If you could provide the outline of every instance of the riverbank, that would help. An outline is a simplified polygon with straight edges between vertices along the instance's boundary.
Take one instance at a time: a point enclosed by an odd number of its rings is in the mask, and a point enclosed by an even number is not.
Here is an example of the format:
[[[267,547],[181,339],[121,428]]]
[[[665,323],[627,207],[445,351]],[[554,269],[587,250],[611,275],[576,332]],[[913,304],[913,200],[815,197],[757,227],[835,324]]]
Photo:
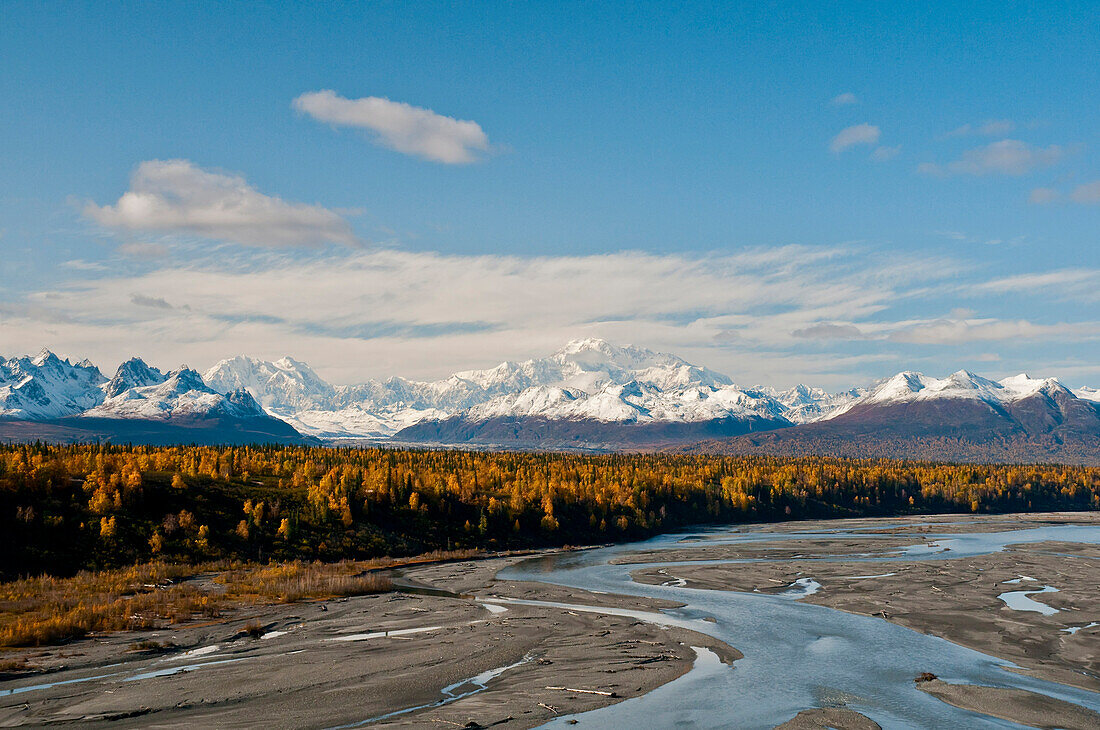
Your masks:
[[[499,570],[523,558],[517,557],[416,566],[403,571],[400,580],[436,589],[435,595],[403,592],[274,606],[241,606],[223,620],[158,631],[125,632],[89,638],[59,648],[19,652],[11,657],[23,660],[39,671],[0,682],[0,724],[11,726],[74,722],[109,723],[114,727],[203,726],[334,727],[423,706],[419,711],[377,720],[371,727],[421,726],[430,722],[532,728],[562,713],[581,712],[644,693],[685,673],[694,658],[693,646],[712,646],[727,662],[738,658],[733,650],[708,637],[680,629],[663,630],[653,624],[619,616],[480,601],[491,596],[582,603],[653,611],[674,604],[599,596],[534,584],[493,582]],[[488,693],[480,691],[477,677],[501,669]]]
[[[1096,692],[1097,578],[1100,548],[1071,540],[1033,542],[986,554],[964,541],[1047,525],[1100,525],[1100,515],[1073,513],[987,517],[952,516],[744,525],[592,551],[557,551],[415,565],[388,573],[398,592],[278,605],[239,605],[217,619],[159,630],[93,636],[55,649],[17,652],[36,673],[11,672],[0,684],[0,726],[69,723],[131,727],[219,726],[338,727],[370,722],[370,727],[536,727],[555,720],[596,728],[628,718],[632,727],[654,727],[650,708],[655,702],[707,727],[722,727],[726,711],[744,712],[746,698],[761,696],[750,726],[876,728],[871,696],[937,704],[919,710],[945,720],[949,706],[1034,725],[1040,717],[1061,727],[1090,727],[1096,712],[1037,692],[982,686],[1005,673],[993,666],[960,683],[950,672],[971,666],[962,649],[883,623],[881,619],[1016,662],[1023,673]],[[715,664],[707,669],[718,683],[748,681],[757,694],[691,694],[696,656],[733,666],[732,673]],[[836,669],[883,659],[895,647],[899,662],[841,677]],[[1021,611],[1013,593],[1025,593],[1052,612]],[[603,565],[593,575],[573,583],[568,568]],[[913,680],[942,664],[945,682]],[[536,582],[541,574],[585,589]],[[722,564],[692,563],[713,559],[751,561]],[[680,593],[683,588],[704,588],[709,595]],[[757,601],[745,592],[783,596]],[[679,596],[696,607],[681,612]],[[819,697],[806,687],[828,687]]]

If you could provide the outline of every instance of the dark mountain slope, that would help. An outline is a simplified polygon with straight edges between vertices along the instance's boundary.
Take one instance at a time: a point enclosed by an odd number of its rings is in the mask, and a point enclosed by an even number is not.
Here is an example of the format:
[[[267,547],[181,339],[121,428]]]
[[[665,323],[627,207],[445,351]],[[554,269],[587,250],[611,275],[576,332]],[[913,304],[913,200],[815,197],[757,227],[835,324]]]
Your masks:
[[[832,419],[763,434],[753,434],[727,439],[712,439],[681,449],[686,451],[731,454],[813,455],[983,462],[1044,462],[1100,464],[1100,405],[1074,397],[1069,391],[1051,389],[1009,403],[993,404],[977,399],[947,398],[883,404],[861,404]]]

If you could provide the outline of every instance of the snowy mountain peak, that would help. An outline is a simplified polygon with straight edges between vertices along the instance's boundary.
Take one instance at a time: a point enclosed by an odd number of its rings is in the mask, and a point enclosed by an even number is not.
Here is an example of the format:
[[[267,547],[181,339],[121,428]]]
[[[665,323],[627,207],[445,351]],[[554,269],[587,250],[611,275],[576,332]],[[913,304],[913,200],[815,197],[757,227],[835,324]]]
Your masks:
[[[600,338],[582,338],[569,341],[557,351],[553,355],[566,356],[583,352],[588,351],[602,352],[608,354],[621,349]]]
[[[266,414],[259,404],[247,390],[243,389],[238,389],[228,393],[225,397],[228,404],[241,416],[261,416]]]
[[[46,348],[35,357],[0,358],[0,417],[9,418],[43,419],[63,417],[76,414],[101,402],[104,396],[99,386],[106,380],[97,368],[80,364],[74,365],[58,358]]]
[[[932,379],[926,377],[921,373],[914,371],[904,371],[882,381],[881,381],[872,388],[872,392],[865,399],[870,402],[895,400],[909,397],[918,393],[926,388],[930,383]]]
[[[131,388],[148,386],[164,382],[168,378],[159,369],[149,366],[141,358],[135,357],[121,364],[112,378],[104,387],[104,392],[107,397],[114,397]]]
[[[244,388],[265,408],[281,414],[287,414],[306,409],[320,407],[331,408],[335,406],[331,401],[335,393],[333,386],[321,379],[307,364],[286,356],[273,363],[245,356],[237,356],[216,363],[203,374],[203,378],[210,387],[219,392],[226,393]]]
[[[209,390],[200,374],[186,365],[181,365],[178,369],[169,373],[169,376],[165,384],[174,389],[179,390]]]
[[[830,393],[821,388],[799,384],[781,392],[766,386],[756,386],[746,392],[759,397],[769,397],[782,407],[782,416],[795,424],[809,423],[829,418],[841,409],[846,407],[858,398],[866,394],[865,390],[858,388],[839,393]]]
[[[41,367],[49,363],[60,363],[60,359],[51,351],[47,348],[43,347],[39,352],[30,362],[37,367]]]
[[[804,384],[799,384],[791,388],[777,394],[777,400],[790,407],[817,403],[830,396],[827,392],[820,388],[811,387]]]
[[[942,399],[965,399],[982,401],[996,408],[1039,394],[1054,398],[1058,396],[1079,397],[1060,383],[1056,378],[1033,378],[1024,373],[998,381],[994,381],[967,370],[961,370],[941,379],[933,378],[917,372],[906,371],[878,383],[869,394],[852,402],[833,413],[830,417],[839,415],[859,405],[880,405]]]
[[[602,369],[610,367],[622,370],[637,370],[655,366],[675,367],[690,364],[676,356],[665,353],[659,353],[632,345],[618,346],[596,337],[571,341],[550,356],[549,360],[561,363],[572,363],[590,370]]]
[[[1072,395],[1075,393],[1067,388],[1056,378],[1033,378],[1024,373],[998,381],[1008,396],[1016,399],[1025,398],[1040,393],[1052,396],[1059,393],[1067,393]]]
[[[314,371],[308,365],[289,356],[284,356],[272,364],[277,368],[283,370],[292,370],[308,372],[315,375]]]
[[[181,417],[211,417],[228,416],[238,418],[265,417],[266,413],[247,391],[239,389],[224,395],[207,386],[198,372],[185,366],[164,375],[135,358],[122,365],[116,375],[120,387],[128,377],[135,381],[150,380],[155,382],[122,389],[110,395],[100,405],[81,414],[87,417],[166,420]]]

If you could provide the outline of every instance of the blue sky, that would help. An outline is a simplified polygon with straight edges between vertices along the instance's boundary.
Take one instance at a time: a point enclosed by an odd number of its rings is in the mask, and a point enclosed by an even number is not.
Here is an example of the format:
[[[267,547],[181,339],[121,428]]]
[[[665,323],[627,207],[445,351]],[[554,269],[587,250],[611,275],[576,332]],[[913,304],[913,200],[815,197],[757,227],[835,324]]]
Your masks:
[[[572,337],[595,336],[671,351],[748,383],[853,385],[909,368],[939,375],[964,367],[997,377],[1025,370],[1076,385],[1100,383],[1100,226],[1099,7],[1094,3],[882,4],[608,4],[358,4],[320,10],[300,4],[10,3],[0,4],[0,95],[0,354],[49,348],[110,367],[135,352],[162,366],[203,365],[239,352],[267,357],[291,353],[337,383],[393,374],[427,377],[546,353]]]

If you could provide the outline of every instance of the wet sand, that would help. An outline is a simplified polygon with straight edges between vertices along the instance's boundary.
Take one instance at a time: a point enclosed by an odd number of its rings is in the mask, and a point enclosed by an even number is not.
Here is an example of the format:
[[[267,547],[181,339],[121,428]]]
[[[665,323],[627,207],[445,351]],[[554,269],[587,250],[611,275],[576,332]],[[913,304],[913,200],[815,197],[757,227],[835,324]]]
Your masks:
[[[453,695],[475,692],[459,700],[371,723],[371,727],[463,726],[470,722],[514,728],[536,727],[557,714],[588,710],[646,692],[688,671],[695,656],[691,645],[712,647],[731,662],[740,655],[706,636],[615,616],[518,605],[488,606],[471,597],[398,593],[320,602],[240,609],[229,621],[157,631],[120,633],[81,641],[62,648],[16,652],[44,671],[0,683],[0,726],[87,723],[127,727],[335,727],[442,700],[442,689],[490,670],[512,666],[491,681],[491,691],[478,692],[476,683],[455,687]],[[492,595],[648,609],[664,605],[516,583],[493,583],[493,574],[518,558],[430,566],[405,572],[404,580],[461,594]],[[129,650],[136,641],[173,642],[175,649],[155,654]],[[247,635],[242,628],[253,621],[264,625],[262,639]],[[20,689],[48,682],[58,685],[26,692]],[[607,694],[546,689],[561,687]]]
[[[1067,730],[1094,730],[1100,726],[1100,714],[1067,702],[1023,690],[969,685],[951,684],[938,680],[919,683],[921,689],[955,706],[1034,727]]]
[[[851,710],[838,708],[816,708],[803,711],[790,720],[778,726],[775,730],[881,730],[880,725],[861,714]]]

